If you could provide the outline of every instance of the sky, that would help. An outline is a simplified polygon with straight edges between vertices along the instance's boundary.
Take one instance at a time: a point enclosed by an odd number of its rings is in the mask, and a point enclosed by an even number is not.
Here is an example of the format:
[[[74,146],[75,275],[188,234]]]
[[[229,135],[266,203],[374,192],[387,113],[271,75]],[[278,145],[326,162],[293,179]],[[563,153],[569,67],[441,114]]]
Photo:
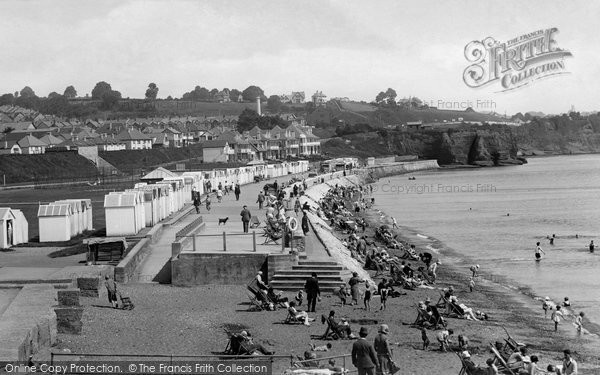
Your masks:
[[[344,0],[290,1],[286,0],[218,1],[181,1],[1,0],[0,5],[0,94],[19,91],[25,86],[32,87],[38,96],[46,96],[53,91],[61,93],[72,84],[81,96],[90,93],[97,81],[107,81],[125,97],[141,98],[150,82],[158,84],[158,98],[177,97],[199,85],[209,88],[236,88],[242,90],[250,85],[259,85],[267,96],[305,90],[307,97],[319,90],[329,97],[346,97],[371,102],[379,92],[391,87],[402,97],[415,96],[441,109],[463,109],[470,104],[476,111],[562,113],[574,106],[577,111],[600,111],[600,85],[595,81],[600,75],[600,37],[597,20],[600,13],[600,2],[580,1],[484,1],[476,0],[436,1],[362,1]],[[574,56],[564,59],[565,74],[545,78],[518,89],[502,92],[498,82],[479,88],[468,87],[463,80],[463,72],[471,64],[465,57],[465,45],[491,37],[501,42],[538,30],[553,27],[559,30],[555,37],[556,44]]]

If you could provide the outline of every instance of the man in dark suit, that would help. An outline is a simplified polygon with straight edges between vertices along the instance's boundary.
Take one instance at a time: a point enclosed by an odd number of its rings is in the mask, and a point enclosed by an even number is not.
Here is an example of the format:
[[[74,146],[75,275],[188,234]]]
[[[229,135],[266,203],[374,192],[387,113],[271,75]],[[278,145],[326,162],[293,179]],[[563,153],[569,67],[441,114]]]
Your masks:
[[[352,344],[352,362],[358,371],[358,375],[375,375],[375,368],[379,366],[375,351],[373,347],[366,339],[368,332],[367,327],[361,327],[359,333],[360,338]]]
[[[308,306],[307,308],[308,312],[315,312],[316,302],[317,299],[320,295],[320,291],[316,272],[313,272],[311,278],[307,279],[305,286],[305,290],[307,294],[307,302]]]

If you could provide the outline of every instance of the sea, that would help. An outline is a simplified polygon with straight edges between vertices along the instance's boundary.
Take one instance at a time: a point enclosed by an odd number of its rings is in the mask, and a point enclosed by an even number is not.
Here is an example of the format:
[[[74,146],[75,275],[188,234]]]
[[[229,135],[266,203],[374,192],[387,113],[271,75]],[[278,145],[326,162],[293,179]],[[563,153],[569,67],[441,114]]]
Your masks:
[[[377,208],[396,219],[399,225],[415,230],[421,238],[432,237],[445,245],[430,249],[440,253],[440,258],[456,262],[479,264],[481,273],[489,279],[539,299],[547,296],[559,304],[567,296],[575,313],[584,311],[588,319],[596,325],[600,323],[600,223],[600,155],[590,154],[531,158],[526,165],[491,168],[432,170],[380,179],[374,186],[375,190],[373,194]],[[545,253],[541,261],[535,261],[534,253],[538,240]],[[588,245],[593,239],[596,246],[595,253],[590,253]],[[550,244],[548,237],[555,236],[554,244]]]

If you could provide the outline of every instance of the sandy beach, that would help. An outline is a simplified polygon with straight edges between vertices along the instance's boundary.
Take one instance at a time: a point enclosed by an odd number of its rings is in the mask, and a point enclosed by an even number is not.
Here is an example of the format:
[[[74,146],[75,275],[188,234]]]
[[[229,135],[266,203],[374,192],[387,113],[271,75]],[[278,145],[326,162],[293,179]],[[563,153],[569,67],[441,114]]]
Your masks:
[[[330,341],[333,345],[331,351],[318,353],[320,357],[349,354],[353,340],[324,341],[319,339],[327,327],[320,322],[320,316],[334,309],[338,318],[347,318],[356,333],[363,323],[369,328],[369,341],[375,337],[379,324],[388,324],[390,328],[389,340],[393,345],[393,358],[402,368],[397,374],[457,374],[462,364],[454,352],[439,352],[434,330],[427,331],[432,344],[427,352],[422,350],[421,331],[411,326],[417,316],[416,303],[429,297],[434,303],[439,297],[438,289],[453,285],[459,298],[475,310],[486,311],[491,320],[478,322],[461,319],[448,319],[448,327],[454,330],[453,342],[455,347],[458,333],[470,338],[472,359],[478,365],[484,368],[486,359],[491,358],[489,344],[507,337],[506,330],[517,341],[527,344],[530,354],[537,354],[543,367],[562,363],[562,350],[570,348],[579,364],[581,374],[600,374],[599,341],[591,336],[577,337],[571,333],[575,330],[569,321],[563,322],[558,333],[554,333],[551,321],[545,318],[540,304],[526,296],[485,279],[485,270],[480,270],[484,277],[478,278],[475,292],[469,293],[467,285],[468,267],[456,264],[444,255],[441,259],[436,289],[401,290],[406,295],[388,299],[387,309],[381,312],[378,295],[372,298],[370,313],[361,306],[342,306],[337,296],[325,295],[317,305],[317,312],[308,315],[317,319],[310,326],[282,324],[288,312],[283,309],[275,311],[252,311],[246,293],[245,286],[207,286],[183,288],[162,285],[128,284],[122,286],[123,294],[131,296],[137,307],[132,312],[110,309],[103,289],[99,299],[81,298],[86,307],[83,318],[84,326],[82,336],[59,335],[60,343],[58,349],[68,349],[75,353],[195,355],[217,354],[224,350],[229,334],[245,329],[251,332],[256,341],[275,351],[277,355],[300,356],[310,348],[310,344],[323,345]],[[416,245],[419,250],[431,245],[445,254],[440,241],[424,236],[419,236],[408,228],[399,228],[396,232],[401,240]],[[383,223],[378,212],[368,209],[362,216],[371,223],[364,234],[372,238],[375,228]],[[274,361],[274,373],[280,373],[289,367],[289,358]],[[334,231],[335,237],[342,238],[348,236]],[[292,293],[286,293],[287,298],[293,298]],[[449,251],[453,258],[459,256]],[[348,364],[349,370],[356,370]]]

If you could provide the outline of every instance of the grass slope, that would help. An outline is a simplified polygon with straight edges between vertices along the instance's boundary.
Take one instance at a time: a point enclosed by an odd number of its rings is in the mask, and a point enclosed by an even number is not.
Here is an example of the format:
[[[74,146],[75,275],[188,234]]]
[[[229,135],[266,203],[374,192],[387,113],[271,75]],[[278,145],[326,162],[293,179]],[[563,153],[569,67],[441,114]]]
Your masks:
[[[73,178],[84,178],[97,176],[97,172],[94,164],[87,159],[73,152],[63,152],[59,153],[51,153],[36,155],[4,155],[0,156],[0,175],[4,175],[6,179],[6,184],[29,182],[41,182],[49,180],[57,180]]]
[[[133,170],[152,167],[191,159],[197,159],[202,157],[202,149],[200,145],[190,145],[192,146],[181,148],[164,148],[145,150],[141,150],[131,151],[129,150],[106,152],[99,153],[101,157],[124,173],[128,173]]]

